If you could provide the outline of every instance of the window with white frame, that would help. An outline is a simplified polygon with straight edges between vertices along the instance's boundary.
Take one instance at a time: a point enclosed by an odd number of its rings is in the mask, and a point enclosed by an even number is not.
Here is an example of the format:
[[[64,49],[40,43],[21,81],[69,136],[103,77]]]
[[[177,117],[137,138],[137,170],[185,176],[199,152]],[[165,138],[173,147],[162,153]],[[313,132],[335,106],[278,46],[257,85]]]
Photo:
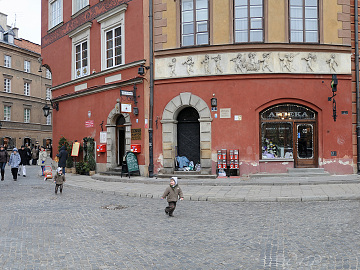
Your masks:
[[[123,64],[122,55],[122,27],[120,26],[118,27],[106,32],[106,67],[109,68],[115,66],[117,66]]]
[[[28,82],[24,82],[24,95],[29,96],[30,96],[30,83]]]
[[[25,108],[24,111],[24,123],[29,123],[30,121],[30,110],[29,108]]]
[[[46,74],[45,75],[47,79],[51,79],[52,78],[51,73],[47,68],[46,70]]]
[[[24,71],[28,73],[30,72],[30,61],[25,60],[24,63]]]
[[[235,42],[263,42],[263,0],[234,0],[234,36]]]
[[[50,87],[47,87],[46,90],[46,100],[50,100],[51,98],[51,91]]]
[[[209,5],[208,0],[181,0],[181,45],[184,46],[202,45],[209,44]]]
[[[4,121],[11,121],[11,106],[6,106],[5,104],[4,109]]]
[[[10,93],[11,91],[11,79],[7,78],[4,78],[4,92]]]
[[[89,74],[88,63],[88,44],[86,40],[85,42],[75,45],[75,62],[76,78],[79,78],[85,76]]]
[[[290,42],[304,42],[319,43],[319,34],[318,30],[319,20],[318,4],[318,0],[289,0],[289,6]]]
[[[4,55],[4,67],[11,68],[11,56],[7,55]]]
[[[61,23],[63,19],[62,9],[62,0],[50,0],[49,3],[49,28],[52,28]]]
[[[46,125],[51,125],[52,123],[51,124],[52,119],[52,115],[50,112],[49,114],[46,118]]]
[[[89,5],[89,0],[73,0],[73,13],[75,13],[82,9],[88,5]]]
[[[127,7],[126,5],[121,5],[97,17],[97,22],[101,24],[101,69],[104,70],[108,68],[115,67],[120,65],[125,64],[125,38],[126,36],[124,31],[125,29],[125,14]]]

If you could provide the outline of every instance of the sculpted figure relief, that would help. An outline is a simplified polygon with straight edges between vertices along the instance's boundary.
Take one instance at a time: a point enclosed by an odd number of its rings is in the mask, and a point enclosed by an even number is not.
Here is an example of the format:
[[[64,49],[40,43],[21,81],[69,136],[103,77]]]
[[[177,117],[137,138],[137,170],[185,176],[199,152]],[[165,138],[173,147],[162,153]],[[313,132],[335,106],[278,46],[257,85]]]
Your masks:
[[[194,63],[191,56],[188,56],[186,61],[181,64],[186,65],[188,75],[191,75],[194,71],[193,69]]]
[[[168,65],[170,68],[170,77],[176,77],[175,69],[176,67],[176,58],[172,58],[172,60]]]
[[[297,70],[293,67],[293,63],[295,56],[299,54],[298,52],[297,54],[291,53],[287,53],[283,56],[285,57],[281,57],[279,53],[280,67],[283,72],[285,68],[286,69],[290,72],[295,71]]]
[[[221,73],[223,73],[220,63],[221,59],[221,56],[219,55],[215,56],[217,57],[212,57],[212,58],[215,62],[215,72],[216,74]]]
[[[243,61],[242,54],[240,53],[238,53],[236,57],[230,60],[231,61],[235,63],[235,71],[237,74],[240,70],[241,73],[243,73],[244,63],[244,59]]]
[[[205,59],[200,63],[204,65],[204,68],[205,74],[211,74],[209,67],[210,60],[209,55],[206,54],[205,57]]]
[[[262,66],[262,71],[265,71],[266,68],[269,72],[273,72],[270,66],[270,54],[272,53],[263,53],[263,59],[259,61],[264,64]]]
[[[306,61],[306,71],[309,71],[314,72],[313,67],[313,62],[316,62],[317,57],[315,57],[317,56],[311,53],[309,53],[307,58],[303,58],[301,59]]]
[[[335,67],[339,65],[338,64],[335,59],[335,54],[332,54],[330,60],[329,58],[326,62],[328,63],[330,70],[330,72],[336,72],[336,71]]]

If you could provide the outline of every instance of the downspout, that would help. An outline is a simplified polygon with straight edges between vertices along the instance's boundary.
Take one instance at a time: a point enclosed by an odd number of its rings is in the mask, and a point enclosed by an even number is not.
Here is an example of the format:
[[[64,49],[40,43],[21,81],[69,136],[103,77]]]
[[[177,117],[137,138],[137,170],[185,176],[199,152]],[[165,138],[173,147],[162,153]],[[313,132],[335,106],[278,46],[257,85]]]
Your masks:
[[[150,101],[149,112],[149,168],[148,166],[149,177],[152,178],[153,176],[154,170],[153,157],[153,112],[154,92],[153,94],[154,88],[154,80],[153,59],[153,0],[149,0],[149,50],[150,70],[149,68],[150,74],[150,96],[149,103]]]
[[[359,97],[359,50],[358,37],[359,39],[358,30],[358,0],[355,0],[354,3],[355,14],[354,15],[354,21],[355,41],[355,64],[356,70],[355,74],[356,86],[356,123],[357,143],[357,172],[359,175],[360,171],[360,126]]]

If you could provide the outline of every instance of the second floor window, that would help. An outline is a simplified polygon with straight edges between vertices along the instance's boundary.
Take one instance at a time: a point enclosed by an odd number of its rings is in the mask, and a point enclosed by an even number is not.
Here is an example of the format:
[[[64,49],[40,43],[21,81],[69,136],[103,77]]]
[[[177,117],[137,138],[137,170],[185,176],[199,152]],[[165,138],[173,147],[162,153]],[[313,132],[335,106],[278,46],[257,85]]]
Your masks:
[[[26,82],[24,84],[24,95],[29,96],[30,96],[30,83]]]
[[[51,112],[46,118],[46,125],[51,125],[51,119],[52,117]]]
[[[55,1],[50,1],[50,17],[49,15],[50,21],[49,19],[50,27],[48,28],[52,28],[62,22],[62,0],[53,0]]]
[[[84,42],[75,46],[75,62],[76,78],[78,78],[89,74],[88,71],[88,56],[87,41]]]
[[[75,1],[74,4],[74,13],[75,13],[80,10],[87,6],[89,4],[89,0],[73,0]]]
[[[263,42],[263,0],[234,0],[234,32],[235,42]]]
[[[24,110],[24,123],[29,123],[30,121],[30,109],[26,108]]]
[[[4,121],[11,121],[11,106],[4,106]]]
[[[24,71],[28,73],[30,72],[30,61],[25,60],[24,63]]]
[[[46,100],[50,100],[51,98],[51,90],[48,86],[46,89]]]
[[[122,27],[120,26],[116,28],[106,32],[105,37],[106,35],[106,67],[109,68],[115,66],[121,65],[123,63],[122,56]]]
[[[209,15],[208,0],[181,0],[181,45],[183,46],[204,45],[209,44]]]
[[[316,43],[319,41],[318,32],[318,0],[289,0],[289,13],[290,35],[290,42],[311,42]]]
[[[11,56],[5,55],[4,56],[4,67],[12,68],[11,67]]]
[[[4,78],[4,92],[10,93],[11,91],[11,80],[7,78]]]

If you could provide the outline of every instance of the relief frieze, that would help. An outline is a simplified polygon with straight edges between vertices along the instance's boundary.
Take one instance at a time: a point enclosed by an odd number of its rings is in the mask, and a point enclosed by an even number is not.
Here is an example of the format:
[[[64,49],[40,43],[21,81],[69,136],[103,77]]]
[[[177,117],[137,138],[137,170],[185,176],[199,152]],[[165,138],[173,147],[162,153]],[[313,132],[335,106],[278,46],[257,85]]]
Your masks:
[[[65,36],[69,33],[85,23],[93,20],[100,15],[107,12],[112,9],[118,6],[132,1],[133,0],[104,0],[95,5],[90,8],[69,21],[60,27],[56,29],[42,38],[41,43],[41,47],[44,48],[51,44],[57,40]]]
[[[303,74],[351,74],[351,53],[345,53],[304,52],[276,52],[238,52],[210,54],[202,54],[172,57],[166,58],[157,58],[155,61],[155,78],[159,79],[188,77],[201,76],[243,74],[283,73]]]

